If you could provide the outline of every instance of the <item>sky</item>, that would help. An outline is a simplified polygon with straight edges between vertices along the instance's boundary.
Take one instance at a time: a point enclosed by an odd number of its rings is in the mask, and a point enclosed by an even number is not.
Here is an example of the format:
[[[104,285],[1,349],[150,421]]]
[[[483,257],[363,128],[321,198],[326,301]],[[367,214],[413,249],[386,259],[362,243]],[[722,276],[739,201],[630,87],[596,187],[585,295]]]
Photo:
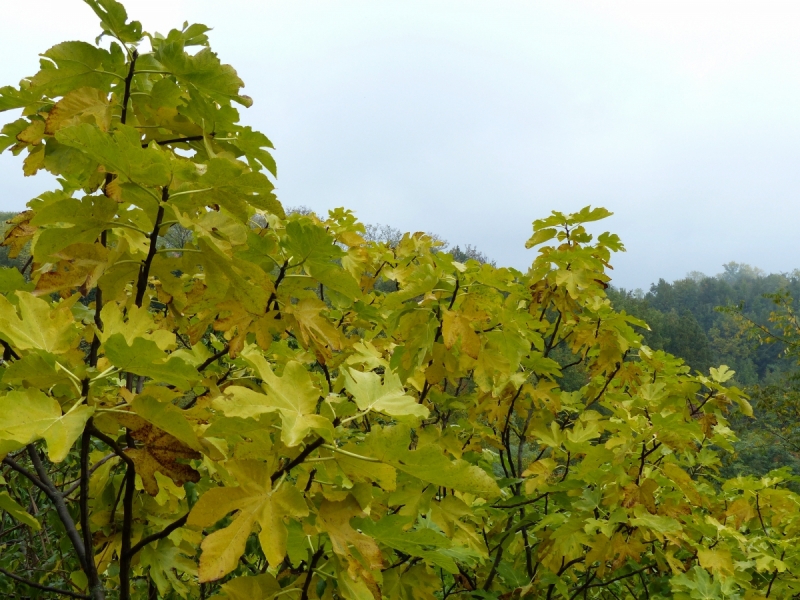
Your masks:
[[[212,48],[237,70],[255,104],[242,112],[243,121],[265,132],[274,143],[278,169],[277,192],[286,207],[306,206],[321,214],[340,205],[351,209],[366,223],[384,223],[403,230],[434,232],[454,245],[472,244],[500,265],[526,269],[536,252],[524,248],[533,221],[555,210],[571,213],[587,205],[607,207],[615,216],[592,226],[594,233],[609,230],[620,235],[628,251],[613,258],[612,285],[646,289],[659,279],[674,280],[696,270],[713,276],[729,261],[751,264],[771,273],[800,269],[800,237],[795,230],[800,203],[800,7],[796,1],[564,0],[557,2],[494,0],[335,0],[127,0],[128,13],[149,31],[165,32],[187,21],[209,24]],[[4,0],[0,25],[0,85],[13,84],[37,71],[37,54],[66,39],[93,40],[99,31],[94,13],[79,0],[38,0],[35,23],[27,3]],[[0,154],[0,210],[20,210],[29,199],[55,184],[47,175],[23,179],[20,159]],[[17,117],[3,113],[0,123]]]

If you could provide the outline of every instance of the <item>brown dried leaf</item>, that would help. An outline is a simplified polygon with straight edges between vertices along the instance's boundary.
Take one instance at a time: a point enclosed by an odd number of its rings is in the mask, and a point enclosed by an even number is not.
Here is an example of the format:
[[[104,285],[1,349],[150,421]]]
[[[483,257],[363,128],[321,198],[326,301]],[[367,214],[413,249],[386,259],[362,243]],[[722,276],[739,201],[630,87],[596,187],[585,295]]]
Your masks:
[[[37,229],[35,226],[30,225],[30,221],[34,216],[34,212],[29,210],[16,215],[5,223],[12,225],[5,233],[4,239],[0,245],[10,247],[8,258],[14,258],[18,256],[20,252],[33,236]]]
[[[148,494],[154,496],[158,494],[159,489],[154,473],[159,472],[172,479],[176,485],[181,486],[187,482],[197,483],[200,479],[200,474],[188,465],[176,462],[180,459],[201,459],[201,454],[187,446],[171,435],[138,417],[131,415],[131,419],[124,417],[116,419],[124,425],[137,427],[130,433],[132,438],[143,443],[142,448],[128,449],[124,450],[134,462],[137,473],[141,476],[144,487]]]

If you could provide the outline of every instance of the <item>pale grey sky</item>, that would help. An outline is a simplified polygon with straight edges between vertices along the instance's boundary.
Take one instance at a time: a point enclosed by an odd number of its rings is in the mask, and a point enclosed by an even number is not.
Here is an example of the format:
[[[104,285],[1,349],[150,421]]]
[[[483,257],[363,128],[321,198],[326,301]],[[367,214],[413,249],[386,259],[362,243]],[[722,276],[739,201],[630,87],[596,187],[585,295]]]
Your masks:
[[[472,243],[499,263],[525,268],[534,256],[523,248],[532,222],[553,210],[572,211],[588,204],[605,206],[616,214],[603,225],[621,236],[629,251],[613,260],[615,285],[646,288],[660,277],[672,280],[696,269],[714,275],[728,261],[747,262],[770,272],[800,268],[800,238],[795,229],[800,199],[800,2],[661,0],[526,2],[499,0],[371,1],[127,0],[128,12],[149,30],[166,31],[186,20],[212,25],[211,46],[240,73],[255,104],[242,117],[272,138],[279,169],[278,193],[286,206],[305,205],[320,212],[336,206],[352,207],[363,221],[386,223],[405,230],[434,231],[453,243]],[[0,86],[36,72],[36,54],[65,39],[93,40],[97,33],[96,18],[80,0],[37,0],[35,18],[24,1],[0,0]],[[19,159],[0,154],[0,210],[14,210],[52,183],[44,177],[22,179]]]

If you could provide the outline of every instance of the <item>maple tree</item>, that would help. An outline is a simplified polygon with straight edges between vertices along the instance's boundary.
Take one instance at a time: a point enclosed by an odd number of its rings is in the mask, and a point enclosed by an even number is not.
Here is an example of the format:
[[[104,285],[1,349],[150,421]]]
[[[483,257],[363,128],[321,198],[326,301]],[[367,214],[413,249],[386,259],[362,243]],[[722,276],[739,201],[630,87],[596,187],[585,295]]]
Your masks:
[[[4,348],[0,397],[1,590],[79,598],[293,598],[306,599],[563,598],[787,598],[800,592],[798,498],[787,487],[791,474],[720,481],[715,470],[734,437],[724,417],[731,403],[748,413],[747,397],[727,383],[733,373],[725,367],[694,374],[678,359],[645,346],[633,327],[645,324],[613,308],[605,293],[610,255],[624,248],[615,234],[590,235],[586,225],[610,215],[601,207],[537,220],[527,247],[539,247],[528,273],[471,260],[458,262],[426,234],[406,234],[394,244],[366,241],[364,228],[348,210],[287,215],[273,193],[276,170],[268,137],[239,123],[239,107],[250,106],[238,75],[208,48],[207,26],[187,24],[164,35],[146,34],[115,0],[85,0],[102,22],[97,45],[71,40],[43,53],[40,71],[15,87],[0,87],[0,110],[22,109],[20,118],[3,126],[0,148],[23,153],[26,176],[45,170],[58,177],[59,189],[39,195],[12,221],[2,244],[31,257],[22,269],[0,270],[0,342]],[[164,244],[171,227],[183,227],[180,247]]]

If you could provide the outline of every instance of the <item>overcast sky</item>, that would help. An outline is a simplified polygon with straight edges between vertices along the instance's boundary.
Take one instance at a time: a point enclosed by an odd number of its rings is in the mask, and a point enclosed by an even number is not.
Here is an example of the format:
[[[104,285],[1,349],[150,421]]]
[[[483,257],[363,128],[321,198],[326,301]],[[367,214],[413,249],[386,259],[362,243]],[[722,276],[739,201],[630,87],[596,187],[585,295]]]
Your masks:
[[[620,234],[629,251],[614,260],[613,283],[625,288],[646,288],[661,277],[671,281],[695,270],[716,275],[728,261],[745,262],[773,272],[800,268],[800,236],[797,231],[800,179],[800,2],[666,0],[525,2],[481,1],[127,0],[128,12],[148,29],[164,32],[187,21],[212,25],[211,43],[223,61],[235,65],[255,103],[242,117],[272,138],[279,169],[278,194],[286,206],[305,205],[319,212],[338,206],[352,208],[364,222],[389,224],[402,230],[435,232],[454,244],[473,244],[500,264],[526,268],[534,254],[524,249],[532,221],[554,210],[574,211],[588,204],[605,206],[616,214],[601,227]],[[3,0],[0,33],[0,86],[36,72],[38,53],[67,38],[91,41],[98,33],[95,15],[80,0],[37,0],[35,18],[27,2]],[[0,210],[15,210],[53,183],[45,177],[23,179],[18,158],[0,154]]]

